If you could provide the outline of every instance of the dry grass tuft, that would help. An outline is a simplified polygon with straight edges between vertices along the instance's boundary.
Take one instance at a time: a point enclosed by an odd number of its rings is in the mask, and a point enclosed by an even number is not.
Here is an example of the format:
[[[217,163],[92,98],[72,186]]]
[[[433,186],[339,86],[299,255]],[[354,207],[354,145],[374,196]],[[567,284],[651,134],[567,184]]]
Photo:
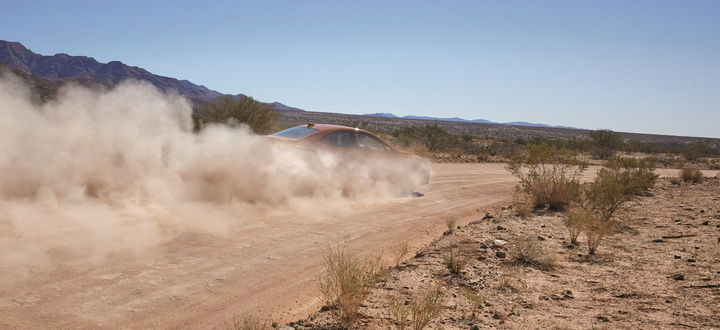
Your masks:
[[[536,238],[528,237],[519,241],[510,252],[512,257],[512,264],[534,267],[543,270],[551,270],[555,268],[557,264],[554,256],[544,249],[542,247]]]
[[[703,173],[699,170],[695,168],[689,167],[685,167],[687,168],[683,168],[680,172],[680,177],[684,182],[688,182],[697,184],[702,182],[704,178]]]
[[[450,274],[454,276],[460,276],[461,273],[468,264],[468,259],[461,256],[459,252],[455,249],[451,249],[450,252],[445,255],[443,259],[443,262]]]
[[[399,266],[408,254],[410,250],[407,241],[403,241],[399,243],[390,247],[393,254],[393,260],[395,264],[396,267]]]
[[[450,218],[446,220],[446,224],[447,228],[446,234],[452,234],[454,231],[456,227],[457,220],[454,218]]]
[[[410,312],[413,330],[419,330],[424,329],[429,323],[441,313],[443,306],[443,287],[439,283],[422,290],[412,301],[410,305]]]
[[[266,319],[250,316],[245,316],[241,318],[234,320],[231,328],[234,330],[268,330],[272,329],[272,323]]]
[[[409,319],[410,312],[410,308],[405,304],[405,300],[402,296],[398,294],[393,296],[390,301],[389,306],[389,311],[391,318],[395,321],[397,329],[401,330],[405,329]]]
[[[325,268],[319,279],[321,292],[328,306],[337,306],[337,322],[344,327],[349,327],[354,324],[358,317],[360,308],[370,291],[371,285],[377,281],[384,271],[379,258],[364,260],[356,256],[349,254],[343,246],[339,245],[334,248],[329,248],[325,256]]]

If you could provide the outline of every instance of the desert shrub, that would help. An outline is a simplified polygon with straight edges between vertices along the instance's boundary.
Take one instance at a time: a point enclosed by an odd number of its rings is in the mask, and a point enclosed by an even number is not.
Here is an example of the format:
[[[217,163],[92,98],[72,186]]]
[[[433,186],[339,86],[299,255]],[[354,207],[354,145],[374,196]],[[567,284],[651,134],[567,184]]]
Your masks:
[[[218,97],[214,100],[207,103],[196,112],[193,117],[195,125],[195,129],[199,130],[208,125],[213,123],[224,124],[234,126],[242,124],[248,125],[254,133],[263,134],[270,133],[275,127],[276,114],[272,111],[273,109],[272,105],[260,102],[255,100],[251,97],[236,98],[228,95]]]
[[[593,215],[593,216],[586,218],[582,225],[582,230],[586,237],[587,242],[588,255],[594,255],[597,249],[605,237],[613,233],[617,225],[616,221],[602,219],[599,217]]]
[[[319,279],[320,288],[327,305],[337,307],[337,319],[342,326],[349,327],[357,320],[359,309],[370,291],[371,285],[376,281],[383,270],[379,258],[364,260],[348,253],[344,247],[339,246],[330,248],[325,255],[325,268]]]
[[[703,173],[699,170],[695,168],[689,167],[685,167],[687,168],[683,168],[680,172],[680,177],[684,182],[697,183],[701,183],[703,180]]]
[[[674,185],[680,185],[682,183],[681,179],[676,177],[673,177],[669,179],[671,184]]]
[[[586,163],[580,160],[577,153],[564,149],[556,149],[547,145],[530,145],[525,154],[517,156],[505,168],[519,180],[520,191],[531,197],[534,207],[547,207],[557,210],[563,210],[577,197],[580,189],[579,177],[587,167]]]
[[[552,270],[556,265],[556,261],[554,256],[544,249],[540,245],[537,239],[531,237],[527,237],[518,241],[518,243],[511,249],[510,253],[512,257],[512,264],[534,267],[543,270]]]
[[[569,210],[565,219],[564,218],[564,223],[569,232],[570,240],[572,244],[578,244],[578,238],[582,231],[584,225],[590,218],[594,216],[592,211],[586,209],[581,207],[574,207]]]
[[[415,330],[419,330],[423,329],[435,318],[441,313],[443,306],[443,289],[441,285],[435,283],[435,285],[428,287],[423,290],[411,301],[410,308],[412,327]]]
[[[618,209],[625,203],[634,199],[636,196],[648,191],[655,183],[657,178],[653,168],[645,161],[627,158],[619,158],[608,162],[604,168],[598,170],[597,175],[593,182],[585,187],[584,193],[585,197],[585,205],[587,209],[591,209],[602,220],[610,220]]]
[[[446,267],[450,274],[455,276],[459,276],[464,269],[468,263],[468,259],[461,256],[459,252],[452,248],[443,258],[443,263]]]
[[[241,318],[234,320],[231,328],[234,330],[269,330],[273,328],[272,323],[265,319],[260,318],[251,316],[245,316]]]
[[[597,130],[589,133],[590,138],[592,139],[596,146],[595,155],[601,159],[606,159],[612,157],[615,153],[621,146],[623,143],[622,137],[618,133],[608,130]]]
[[[409,252],[409,245],[407,241],[403,241],[399,243],[392,246],[391,245],[391,249],[393,256],[393,261],[395,262],[395,266],[398,266],[402,262]]]

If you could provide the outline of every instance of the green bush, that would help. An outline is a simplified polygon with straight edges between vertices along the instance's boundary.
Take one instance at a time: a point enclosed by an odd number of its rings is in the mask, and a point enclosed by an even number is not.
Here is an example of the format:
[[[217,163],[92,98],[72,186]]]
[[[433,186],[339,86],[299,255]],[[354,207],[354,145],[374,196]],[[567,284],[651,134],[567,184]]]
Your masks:
[[[612,157],[618,149],[622,146],[623,142],[622,138],[619,134],[609,130],[597,130],[589,133],[590,138],[595,142],[596,148],[595,155],[602,159],[606,159]]]
[[[546,207],[556,210],[563,210],[576,199],[580,191],[579,177],[587,167],[586,163],[580,160],[577,153],[564,149],[556,149],[547,145],[531,145],[524,154],[515,157],[505,168],[519,180],[520,191],[530,196],[535,207]]]
[[[600,219],[605,220],[610,220],[614,214],[624,203],[634,199],[638,195],[645,193],[655,184],[658,176],[654,172],[654,168],[645,161],[629,158],[617,158],[607,162],[605,167],[599,170],[596,177],[592,183],[586,186],[585,193],[586,202],[595,212]]]
[[[272,105],[260,102],[255,100],[251,97],[236,98],[228,95],[224,95],[219,97],[203,106],[197,111],[193,117],[196,131],[200,130],[209,124],[215,123],[233,126],[244,124],[248,125],[256,134],[266,134],[272,132],[275,127],[276,114],[272,110]]]

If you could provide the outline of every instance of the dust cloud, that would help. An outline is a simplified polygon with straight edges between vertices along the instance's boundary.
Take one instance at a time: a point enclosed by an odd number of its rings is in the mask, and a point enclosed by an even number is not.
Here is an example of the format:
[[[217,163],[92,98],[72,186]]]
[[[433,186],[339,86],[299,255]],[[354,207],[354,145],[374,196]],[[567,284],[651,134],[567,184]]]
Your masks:
[[[192,132],[191,105],[181,96],[162,93],[150,85],[138,82],[126,82],[106,91],[77,87],[64,87],[56,100],[40,105],[32,102],[29,89],[13,77],[4,77],[0,82],[0,255],[0,272],[11,269],[33,269],[62,265],[84,265],[100,262],[113,255],[136,255],[185,233],[199,232],[214,235],[227,235],[234,229],[270,212],[311,213],[361,203],[382,201],[400,196],[411,186],[418,184],[422,177],[395,163],[351,161],[335,155],[290,146],[253,134],[245,127],[233,128],[222,125],[208,127],[198,134]]]

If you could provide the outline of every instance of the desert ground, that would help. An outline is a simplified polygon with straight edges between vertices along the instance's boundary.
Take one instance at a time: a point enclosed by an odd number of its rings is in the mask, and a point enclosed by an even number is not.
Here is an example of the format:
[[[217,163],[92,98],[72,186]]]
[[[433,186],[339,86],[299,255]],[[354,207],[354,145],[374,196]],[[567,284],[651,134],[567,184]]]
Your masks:
[[[538,219],[531,224],[508,220],[511,211],[502,209],[510,204],[515,183],[502,164],[434,164],[430,184],[418,189],[418,196],[371,202],[354,203],[345,207],[312,206],[308,209],[257,213],[255,217],[222,233],[180,233],[170,241],[144,250],[139,254],[116,254],[96,263],[80,266],[62,261],[73,257],[51,252],[52,267],[27,265],[22,273],[5,270],[0,277],[0,328],[227,328],[234,318],[246,314],[259,315],[284,323],[306,318],[323,306],[316,279],[323,265],[323,252],[330,246],[343,242],[354,252],[369,256],[387,253],[389,247],[402,241],[407,241],[413,251],[427,251],[446,229],[446,219],[456,219],[458,227],[476,222],[476,227],[457,234],[477,242],[508,235],[508,230],[496,235],[497,226],[506,226],[509,230],[545,236],[554,247],[570,257],[577,252],[562,250],[560,221],[551,218],[549,228],[540,229]],[[616,247],[609,262],[596,266],[570,262],[565,272],[579,272],[591,267],[601,276],[620,276],[627,279],[627,290],[603,289],[591,281],[559,283],[553,280],[556,275],[539,272],[535,284],[550,289],[541,291],[550,300],[533,300],[525,321],[548,325],[561,318],[569,328],[575,324],[573,318],[563,318],[556,305],[585,301],[576,312],[588,313],[576,325],[586,327],[599,320],[629,317],[619,312],[662,314],[660,323],[641,323],[671,326],[665,300],[676,301],[676,313],[691,313],[681,307],[691,294],[710,293],[712,289],[687,289],[672,297],[664,297],[655,281],[664,278],[676,262],[687,268],[689,257],[700,260],[693,269],[676,268],[673,273],[684,272],[687,279],[683,284],[705,283],[701,278],[711,276],[717,283],[717,253],[704,254],[712,245],[681,245],[685,240],[669,240],[665,243],[649,243],[654,231],[672,234],[677,232],[670,210],[701,216],[700,209],[710,213],[720,208],[717,199],[686,201],[665,182],[655,194],[663,200],[656,206],[653,198],[634,208],[639,217],[646,209],[656,212],[635,220],[633,228],[643,234],[631,248]],[[484,325],[498,325],[507,318],[509,327],[520,327],[523,323],[508,317],[514,307],[491,298],[487,300],[500,307],[485,310],[492,317]],[[637,251],[644,248],[684,249],[678,262],[668,250],[655,253],[670,255],[662,260],[648,259]],[[631,278],[632,267],[652,268],[659,262],[665,267],[659,278]],[[619,294],[642,300],[645,309],[634,311],[611,305]],[[73,241],[84,233],[57,231],[54,240]],[[719,320],[707,315],[712,306],[706,304],[702,319],[686,322],[706,325]],[[682,231],[717,230],[714,219],[711,226],[682,227]],[[716,184],[702,191],[707,197],[720,198]],[[368,327],[388,327],[387,321],[369,318]],[[531,300],[530,293],[514,293],[513,304],[522,299]],[[488,212],[498,219],[490,225],[481,221]],[[570,289],[575,300],[562,300],[562,291]],[[663,176],[676,175],[676,171],[662,169],[657,172]],[[607,301],[586,301],[587,296],[606,297]],[[394,271],[396,279],[408,267]],[[706,171],[706,176],[715,176],[718,172]],[[718,303],[716,295],[706,303]],[[493,312],[499,312],[501,317],[492,319]],[[620,270],[610,267],[614,263],[620,264]],[[694,211],[682,211],[680,204]],[[472,272],[495,271],[481,268]],[[496,270],[492,281],[499,281]],[[458,322],[447,324],[452,329]],[[631,327],[636,323],[621,323]]]

